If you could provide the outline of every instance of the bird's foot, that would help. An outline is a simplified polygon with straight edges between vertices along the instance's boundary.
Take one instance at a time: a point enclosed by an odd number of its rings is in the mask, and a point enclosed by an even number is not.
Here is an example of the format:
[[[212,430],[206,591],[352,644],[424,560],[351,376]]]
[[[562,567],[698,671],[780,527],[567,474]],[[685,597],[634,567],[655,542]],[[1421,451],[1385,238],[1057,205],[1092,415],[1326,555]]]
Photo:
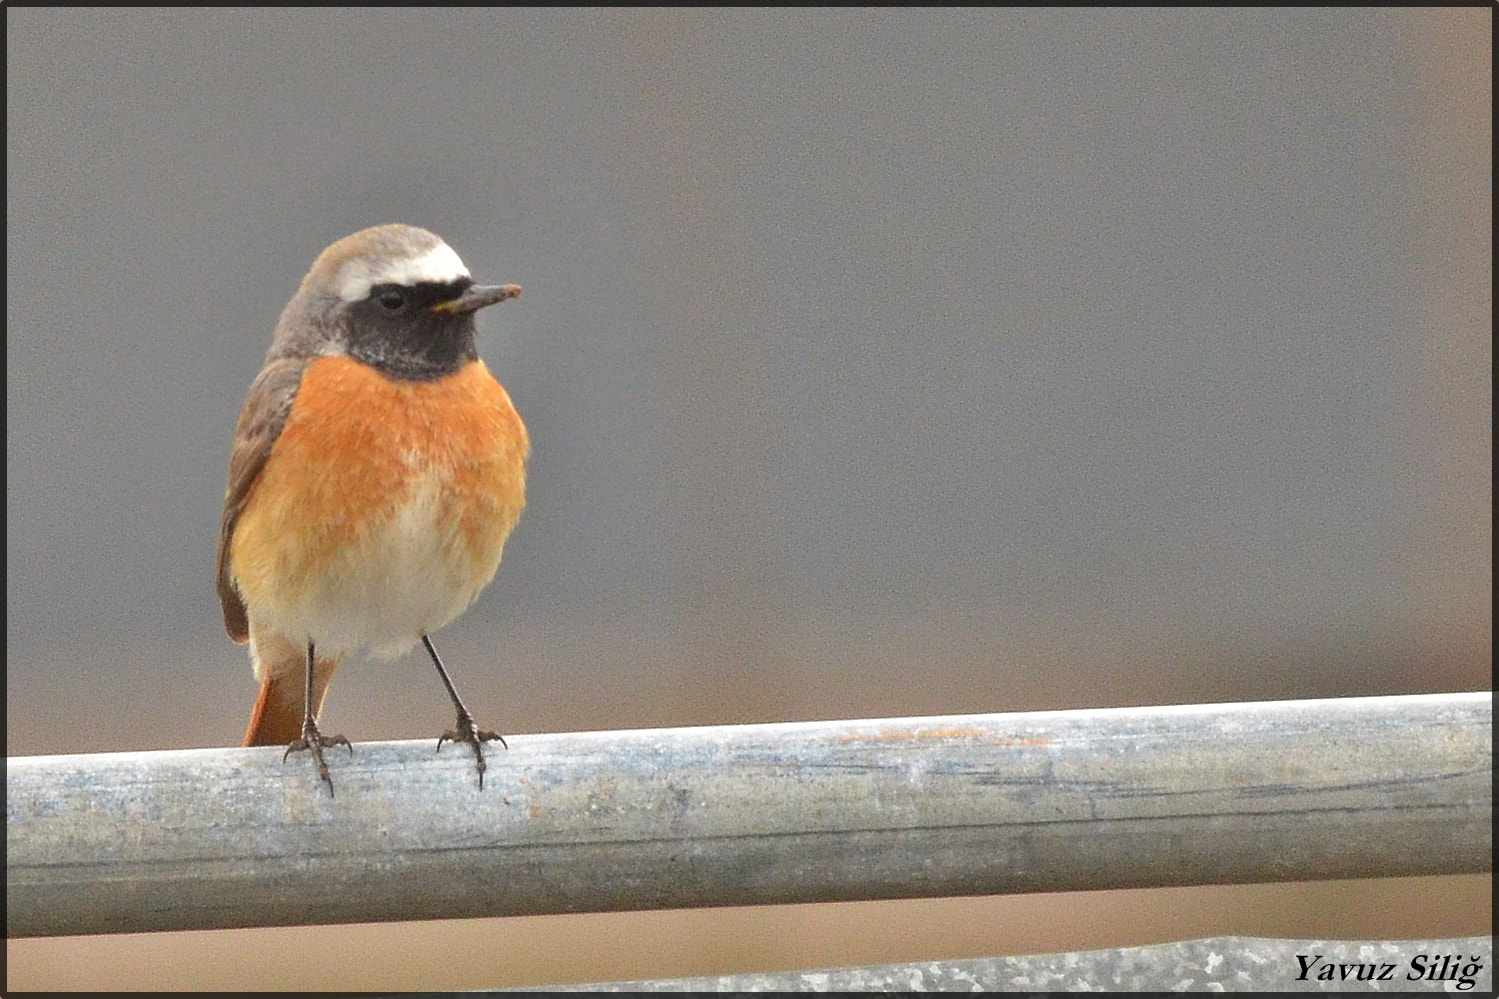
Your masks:
[[[443,742],[466,743],[472,747],[475,754],[480,790],[482,791],[486,764],[483,751],[483,743],[487,741],[498,741],[508,750],[508,745],[499,733],[488,730],[477,729],[473,717],[465,712],[459,712],[457,719],[457,728],[446,732],[440,737],[437,746],[439,753]]]
[[[283,757],[283,762],[294,752],[311,750],[316,763],[320,779],[328,785],[331,797],[334,793],[330,773],[323,754],[323,749],[341,745],[347,747],[352,757],[352,747],[348,739],[341,735],[328,737],[321,734],[313,720],[309,719],[304,721],[302,737],[288,745]]]

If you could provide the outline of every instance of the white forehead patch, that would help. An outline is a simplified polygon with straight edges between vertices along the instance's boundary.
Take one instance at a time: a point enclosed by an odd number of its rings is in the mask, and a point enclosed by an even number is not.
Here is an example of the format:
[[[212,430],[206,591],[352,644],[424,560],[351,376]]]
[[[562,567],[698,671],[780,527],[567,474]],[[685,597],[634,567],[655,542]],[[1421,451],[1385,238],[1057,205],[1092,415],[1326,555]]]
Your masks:
[[[447,283],[471,274],[456,253],[445,243],[440,243],[428,251],[418,256],[376,261],[365,258],[352,259],[344,265],[335,284],[341,299],[347,303],[365,299],[372,287],[383,284],[412,285],[421,282]]]

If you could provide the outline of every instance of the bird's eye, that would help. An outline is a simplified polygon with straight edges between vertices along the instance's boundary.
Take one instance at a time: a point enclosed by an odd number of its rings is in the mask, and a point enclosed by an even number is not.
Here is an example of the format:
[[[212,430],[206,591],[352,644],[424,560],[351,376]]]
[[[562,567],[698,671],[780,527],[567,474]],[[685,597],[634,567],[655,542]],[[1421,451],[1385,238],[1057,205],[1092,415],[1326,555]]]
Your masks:
[[[377,292],[375,298],[386,311],[395,312],[403,308],[406,303],[405,295],[399,290],[394,288],[386,288]]]

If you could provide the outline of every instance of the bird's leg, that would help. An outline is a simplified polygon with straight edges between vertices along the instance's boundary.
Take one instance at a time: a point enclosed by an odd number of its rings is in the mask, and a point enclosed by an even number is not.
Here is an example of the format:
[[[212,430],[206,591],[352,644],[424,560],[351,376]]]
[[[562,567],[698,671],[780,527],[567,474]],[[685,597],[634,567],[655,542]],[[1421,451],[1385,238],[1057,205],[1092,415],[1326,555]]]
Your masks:
[[[445,741],[467,743],[473,748],[476,758],[480,790],[482,790],[486,766],[482,746],[483,742],[496,740],[509,749],[503,738],[498,732],[478,729],[473,717],[462,702],[429,637],[424,634],[422,640],[449,694],[457,712],[457,728],[444,733],[439,739],[437,746],[438,752]]]
[[[322,750],[341,744],[348,747],[352,757],[352,747],[348,739],[341,735],[330,737],[323,736],[317,727],[314,714],[314,673],[315,657],[314,642],[308,641],[305,676],[306,680],[302,737],[288,745],[283,757],[283,763],[293,751],[310,750],[316,762],[320,778],[328,785],[331,798],[334,792],[330,774]]]

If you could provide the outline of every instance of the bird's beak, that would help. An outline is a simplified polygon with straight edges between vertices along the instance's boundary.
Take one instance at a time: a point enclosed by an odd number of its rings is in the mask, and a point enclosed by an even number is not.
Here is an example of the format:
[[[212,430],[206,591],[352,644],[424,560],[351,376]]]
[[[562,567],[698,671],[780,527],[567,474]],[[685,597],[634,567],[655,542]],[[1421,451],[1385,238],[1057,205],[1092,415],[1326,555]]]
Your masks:
[[[470,314],[484,307],[517,297],[521,294],[521,288],[517,284],[492,286],[472,285],[459,297],[433,305],[431,310],[455,315]]]

